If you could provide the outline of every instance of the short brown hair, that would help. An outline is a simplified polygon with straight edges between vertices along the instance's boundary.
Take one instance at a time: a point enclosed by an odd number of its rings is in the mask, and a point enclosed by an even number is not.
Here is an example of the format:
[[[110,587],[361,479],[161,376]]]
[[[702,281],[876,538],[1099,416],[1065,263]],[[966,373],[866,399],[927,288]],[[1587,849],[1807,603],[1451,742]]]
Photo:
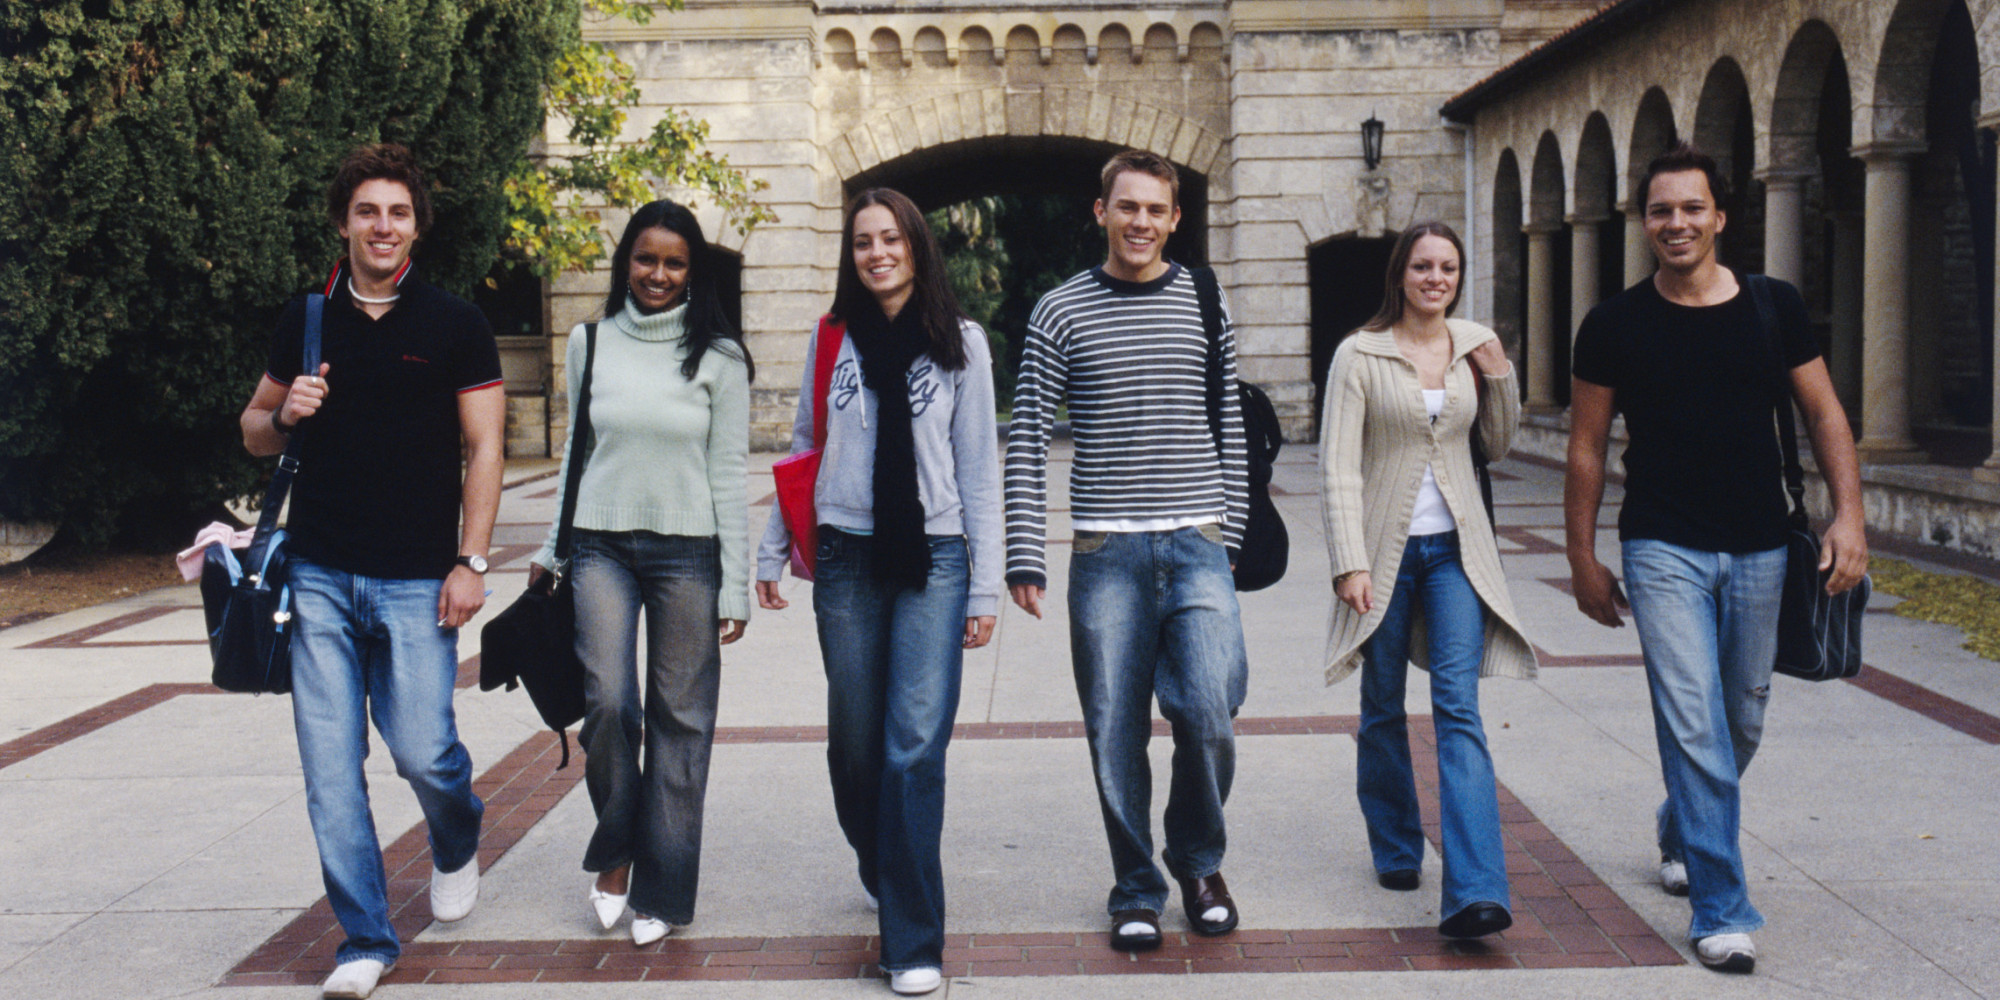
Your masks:
[[[1361,329],[1372,331],[1384,331],[1394,326],[1402,317],[1406,303],[1402,287],[1403,277],[1413,253],[1415,243],[1425,236],[1436,236],[1447,240],[1458,254],[1460,279],[1446,308],[1446,315],[1450,317],[1462,295],[1467,266],[1464,245],[1458,234],[1444,222],[1433,220],[1416,223],[1402,233],[1393,246],[1385,278],[1385,295],[1380,309]]]
[[[1116,179],[1121,174],[1127,172],[1141,172],[1165,181],[1169,186],[1173,202],[1177,205],[1179,184],[1177,170],[1168,160],[1154,153],[1135,149],[1128,149],[1113,156],[1104,166],[1101,173],[1101,199],[1108,202]]]
[[[337,169],[327,195],[328,218],[337,226],[345,224],[349,207],[355,190],[369,180],[384,179],[401,183],[410,193],[418,234],[422,235],[429,230],[433,218],[427,185],[412,153],[404,146],[392,142],[362,145],[347,154]]]
[[[1729,196],[1727,180],[1722,174],[1716,161],[1691,142],[1683,141],[1649,162],[1639,193],[1641,213],[1650,198],[1651,183],[1660,174],[1696,171],[1703,173],[1707,180],[1715,207],[1720,208]]]

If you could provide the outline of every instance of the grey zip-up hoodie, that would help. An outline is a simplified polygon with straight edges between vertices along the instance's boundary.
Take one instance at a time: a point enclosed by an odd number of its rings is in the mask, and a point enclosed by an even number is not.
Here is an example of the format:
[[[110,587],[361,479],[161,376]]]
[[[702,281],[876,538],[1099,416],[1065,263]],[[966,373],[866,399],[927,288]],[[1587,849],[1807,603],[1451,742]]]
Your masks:
[[[1004,555],[1003,507],[990,351],[984,329],[968,320],[962,326],[968,364],[958,372],[945,371],[924,355],[911,366],[909,381],[919,493],[926,514],[925,534],[966,537],[970,564],[968,617],[996,615],[1003,585]],[[831,379],[826,443],[815,491],[815,504],[819,523],[861,533],[873,531],[873,467],[879,412],[875,394],[864,386],[852,341],[843,338]],[[757,579],[777,581],[789,557],[790,535],[775,504],[758,553]],[[811,449],[814,415],[813,361],[817,351],[817,331],[809,342],[792,437],[792,453]]]

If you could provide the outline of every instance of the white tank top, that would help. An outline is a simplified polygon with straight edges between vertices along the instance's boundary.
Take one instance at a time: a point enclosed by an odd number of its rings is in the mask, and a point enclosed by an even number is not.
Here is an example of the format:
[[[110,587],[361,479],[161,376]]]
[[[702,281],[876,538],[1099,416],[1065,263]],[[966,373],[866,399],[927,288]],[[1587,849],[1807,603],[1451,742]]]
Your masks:
[[[1456,530],[1456,523],[1438,486],[1431,465],[1427,463],[1415,502],[1409,533],[1413,536],[1435,534]],[[1422,389],[1428,417],[1434,422],[1441,413],[1446,400],[1446,389]]]

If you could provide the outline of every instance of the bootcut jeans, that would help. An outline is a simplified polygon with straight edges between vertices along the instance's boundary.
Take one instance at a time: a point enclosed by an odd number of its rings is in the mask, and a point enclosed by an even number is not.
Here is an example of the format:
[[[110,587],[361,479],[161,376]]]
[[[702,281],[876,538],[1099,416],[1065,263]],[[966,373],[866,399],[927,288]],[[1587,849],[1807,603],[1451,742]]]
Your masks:
[[[871,537],[823,525],[819,529],[813,600],[828,688],[828,762],[837,819],[857,857],[860,881],[879,902],[882,970],[893,972],[943,965],[945,902],[940,853],[945,797],[946,755],[959,702],[969,581],[969,557],[965,539],[955,536],[929,536],[931,570],[922,589],[892,586],[874,579]]]
[[[459,871],[476,856],[484,806],[471,787],[471,759],[456,733],[453,697],[457,675],[456,630],[439,627],[437,606],[442,580],[373,578],[298,559],[291,569],[296,631],[292,645],[294,721],[308,799],[307,804],[330,905],[347,936],[334,957],[341,963],[369,957],[393,965],[401,948],[388,911],[386,875],[362,766],[369,752],[368,725],[370,715],[401,776],[415,793],[426,820],[434,866],[445,872]]]
[[[693,921],[699,874],[705,796],[718,703],[720,659],[717,617],[720,581],[718,538],[668,535],[645,531],[607,532],[579,530],[571,570],[577,618],[576,651],[585,668],[585,714],[578,738],[586,753],[585,781],[598,820],[583,859],[584,871],[603,872],[630,865],[629,904],[636,913],[681,926]],[[642,703],[637,641],[643,608],[647,651]]]

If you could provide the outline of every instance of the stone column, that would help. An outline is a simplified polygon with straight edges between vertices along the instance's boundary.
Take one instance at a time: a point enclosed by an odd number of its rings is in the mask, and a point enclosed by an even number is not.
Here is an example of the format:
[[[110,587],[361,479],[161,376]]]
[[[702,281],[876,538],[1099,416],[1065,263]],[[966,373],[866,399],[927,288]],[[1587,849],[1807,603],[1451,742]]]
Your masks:
[[[1915,462],[1924,457],[1909,436],[1908,379],[1908,339],[1909,335],[1908,266],[1911,161],[1921,147],[1905,143],[1880,143],[1853,149],[1866,168],[1863,300],[1863,348],[1862,439],[1856,444],[1864,463]]]
[[[1527,306],[1527,406],[1554,409],[1554,302],[1553,242],[1561,227],[1552,223],[1536,223],[1523,227],[1528,239],[1526,276]]]
[[[1571,225],[1571,324],[1579,329],[1584,319],[1599,300],[1599,245],[1601,224],[1609,217],[1571,214],[1567,219]],[[1573,344],[1575,328],[1569,333]]]
[[[1765,232],[1764,269],[1768,276],[1798,286],[1802,285],[1804,268],[1803,215],[1802,192],[1805,174],[1799,171],[1768,169],[1756,174],[1765,186]]]
[[[1993,403],[1992,411],[1993,427],[1992,437],[1994,450],[1981,468],[1975,471],[1975,477],[1988,481],[2000,480],[2000,350],[1995,350],[1993,359],[1994,369],[1992,381]],[[2000,116],[1989,115],[1982,118],[1979,123],[1982,128],[2000,128]],[[2000,273],[1996,273],[1995,293],[1996,297],[1996,306],[2000,306]],[[1997,320],[1995,337],[2000,339],[2000,320]],[[1996,254],[1996,272],[2000,272],[2000,254]],[[2000,203],[1996,203],[1996,216],[2000,218]],[[1996,312],[1996,317],[2000,317],[2000,312]]]
[[[1656,264],[1650,243],[1645,233],[1643,204],[1635,201],[1627,201],[1618,207],[1624,218],[1625,241],[1624,268],[1624,285],[1627,289],[1652,275]]]

